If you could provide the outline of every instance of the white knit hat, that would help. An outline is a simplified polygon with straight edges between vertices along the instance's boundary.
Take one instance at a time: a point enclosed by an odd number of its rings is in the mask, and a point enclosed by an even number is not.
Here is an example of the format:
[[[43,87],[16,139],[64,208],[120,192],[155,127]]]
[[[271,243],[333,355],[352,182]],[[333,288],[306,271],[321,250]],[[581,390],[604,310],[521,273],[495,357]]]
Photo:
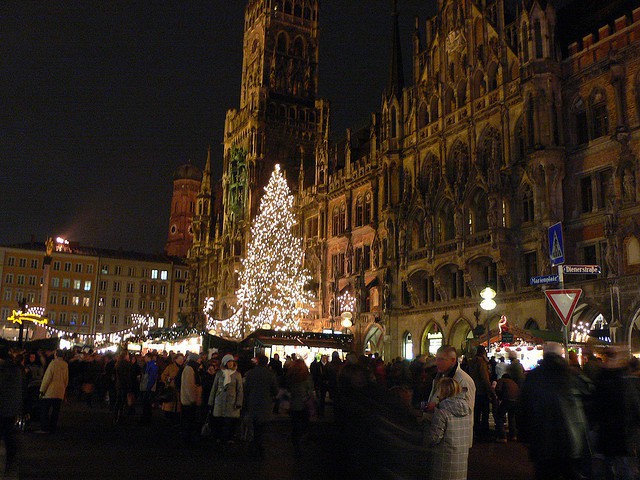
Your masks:
[[[234,355],[228,354],[222,358],[221,366],[226,367],[226,364],[230,361],[235,361]]]

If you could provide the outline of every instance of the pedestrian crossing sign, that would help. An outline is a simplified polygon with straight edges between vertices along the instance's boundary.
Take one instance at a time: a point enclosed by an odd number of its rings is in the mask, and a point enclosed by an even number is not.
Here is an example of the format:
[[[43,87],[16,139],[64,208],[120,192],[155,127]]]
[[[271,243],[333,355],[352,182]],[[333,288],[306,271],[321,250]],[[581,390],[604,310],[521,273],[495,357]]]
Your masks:
[[[549,254],[552,266],[560,265],[565,263],[564,253],[563,238],[562,223],[559,222],[548,228]]]

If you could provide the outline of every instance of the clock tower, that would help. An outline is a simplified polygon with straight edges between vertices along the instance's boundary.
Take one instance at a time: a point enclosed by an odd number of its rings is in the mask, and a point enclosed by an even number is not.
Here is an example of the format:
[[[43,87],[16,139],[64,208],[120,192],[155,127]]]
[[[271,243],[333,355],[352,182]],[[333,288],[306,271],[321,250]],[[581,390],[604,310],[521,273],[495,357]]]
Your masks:
[[[222,272],[217,298],[227,305],[234,303],[240,259],[245,255],[252,218],[256,215],[261,197],[275,164],[279,164],[287,177],[290,187],[295,190],[299,187],[297,180],[301,167],[311,169],[315,166],[315,150],[322,108],[326,108],[322,102],[316,100],[318,77],[318,0],[250,0],[245,11],[242,74],[239,109],[232,109],[227,112],[225,123],[222,187],[223,203],[221,242],[222,248],[221,262]]]

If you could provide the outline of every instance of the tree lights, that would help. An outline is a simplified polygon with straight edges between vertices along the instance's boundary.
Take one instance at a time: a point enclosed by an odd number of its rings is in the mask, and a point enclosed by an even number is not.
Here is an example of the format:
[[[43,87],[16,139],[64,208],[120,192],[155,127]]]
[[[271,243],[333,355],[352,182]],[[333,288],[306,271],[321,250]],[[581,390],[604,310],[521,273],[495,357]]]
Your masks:
[[[237,309],[233,316],[226,320],[214,322],[215,332],[232,338],[242,338],[248,333],[268,325],[275,330],[299,330],[299,319],[308,313],[308,306],[312,301],[312,293],[304,288],[311,278],[303,268],[304,256],[301,239],[292,232],[296,220],[293,210],[293,198],[278,164],[276,165],[261,201],[259,213],[254,220],[251,230],[251,239],[239,274],[240,288],[236,291],[237,301]]]

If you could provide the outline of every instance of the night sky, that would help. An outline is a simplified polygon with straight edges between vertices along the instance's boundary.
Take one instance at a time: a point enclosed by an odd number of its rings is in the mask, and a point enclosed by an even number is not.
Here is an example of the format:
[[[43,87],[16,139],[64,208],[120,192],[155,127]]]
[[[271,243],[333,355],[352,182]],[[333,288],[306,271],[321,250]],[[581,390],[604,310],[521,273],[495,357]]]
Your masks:
[[[221,163],[225,111],[239,106],[245,0],[230,0],[146,2],[36,1],[1,2],[0,7],[0,245],[44,240],[47,236],[64,236],[83,245],[154,253],[162,251],[167,237],[173,170],[190,160],[202,169],[211,144],[214,168]],[[388,76],[391,45],[391,0],[325,0],[321,3],[320,32],[319,96],[332,101],[333,132],[362,124],[379,106]],[[412,79],[410,43],[416,14],[422,22],[433,13],[435,0],[399,0],[405,79]]]

